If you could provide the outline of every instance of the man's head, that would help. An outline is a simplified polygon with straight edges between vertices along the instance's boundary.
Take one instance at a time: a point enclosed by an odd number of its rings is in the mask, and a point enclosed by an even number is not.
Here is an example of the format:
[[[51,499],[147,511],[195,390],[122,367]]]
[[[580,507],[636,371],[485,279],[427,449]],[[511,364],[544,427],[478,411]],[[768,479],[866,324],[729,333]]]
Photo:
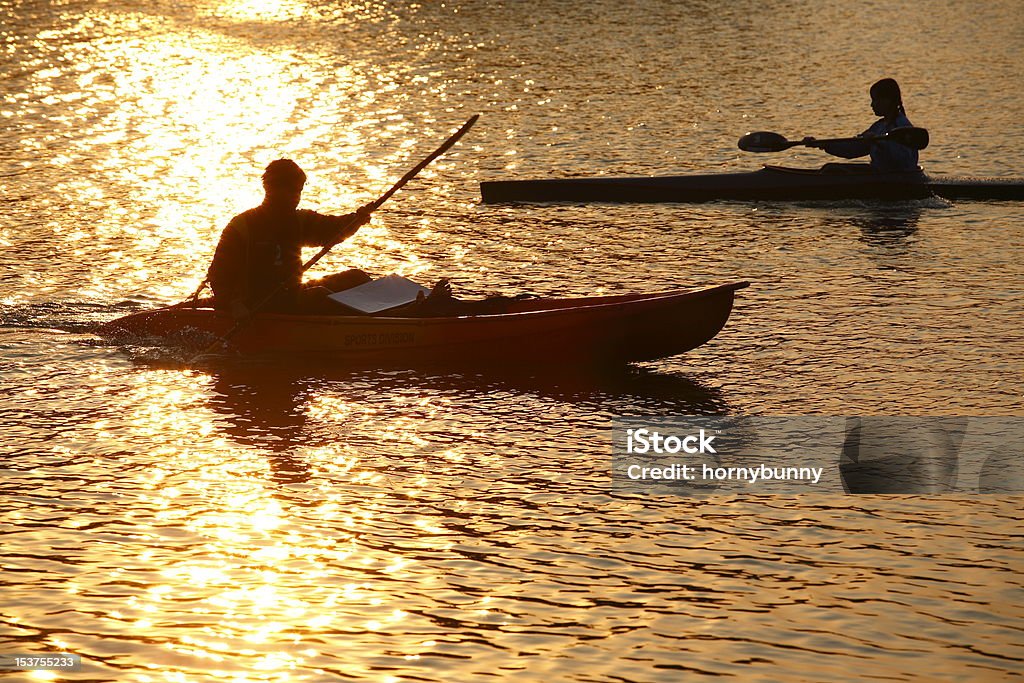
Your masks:
[[[885,78],[874,83],[870,89],[872,111],[877,115],[886,117],[894,116],[903,109],[900,87],[893,78]]]
[[[265,195],[265,202],[279,208],[295,209],[298,205],[303,187],[306,180],[306,175],[296,163],[289,159],[278,159],[269,163],[264,172],[262,178]]]

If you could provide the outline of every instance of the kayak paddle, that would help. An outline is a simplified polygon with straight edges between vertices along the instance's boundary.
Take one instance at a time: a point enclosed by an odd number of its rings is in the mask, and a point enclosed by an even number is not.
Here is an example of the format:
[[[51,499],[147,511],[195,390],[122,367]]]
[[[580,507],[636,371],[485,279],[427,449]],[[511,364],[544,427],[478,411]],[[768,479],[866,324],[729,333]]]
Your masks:
[[[386,192],[368,206],[366,211],[360,211],[336,234],[339,241],[357,220],[372,213],[428,165],[451,148],[478,120],[480,114],[475,114],[465,124],[433,152],[409,171]],[[212,343],[193,360],[212,353],[219,347],[224,348],[229,340],[248,325],[254,315],[263,308],[281,292],[284,287],[278,287],[261,301],[253,306],[248,317],[238,321],[225,335]],[[301,272],[305,272],[327,254],[337,242],[333,241],[322,248],[317,254],[302,265]]]
[[[924,150],[929,145],[929,135],[927,129],[916,127],[900,127],[879,136],[790,141],[780,134],[772,132],[752,132],[740,138],[737,145],[743,151],[759,153],[766,152],[779,152],[797,146],[817,146],[824,144],[842,142],[891,140],[917,150]]]
[[[407,173],[391,188],[369,206],[370,214],[380,206],[434,160],[442,155],[456,143],[475,123],[479,117],[479,113],[471,117],[465,124],[436,150]],[[330,251],[334,244],[325,246],[313,257],[302,265],[302,272],[306,271]],[[345,230],[341,230],[338,235],[343,235]]]

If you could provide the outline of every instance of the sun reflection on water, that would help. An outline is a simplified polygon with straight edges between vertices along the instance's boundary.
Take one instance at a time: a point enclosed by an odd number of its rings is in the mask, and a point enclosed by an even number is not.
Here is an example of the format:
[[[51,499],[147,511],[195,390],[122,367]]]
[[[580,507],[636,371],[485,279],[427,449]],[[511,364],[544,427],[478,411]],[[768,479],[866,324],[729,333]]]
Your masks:
[[[160,445],[153,454],[158,465],[147,468],[131,492],[134,501],[123,517],[138,529],[147,529],[103,580],[106,585],[130,586],[113,610],[109,601],[95,611],[104,631],[127,634],[159,646],[166,653],[145,678],[154,681],[188,680],[185,671],[201,667],[212,680],[288,680],[295,670],[313,671],[339,656],[324,644],[343,633],[358,642],[364,633],[387,637],[398,651],[395,657],[412,662],[431,647],[418,635],[409,640],[400,633],[419,631],[407,621],[420,619],[406,597],[393,593],[393,582],[421,573],[416,559],[400,549],[379,545],[379,530],[395,523],[391,507],[402,500],[431,495],[431,474],[422,471],[398,478],[391,473],[388,458],[368,451],[359,442],[297,448],[293,454],[321,476],[301,483],[312,495],[296,498],[275,483],[268,454],[223,436],[225,414],[211,408],[209,390],[214,377],[192,370],[151,369],[128,376],[135,384],[117,390],[127,413],[120,427],[107,418],[95,419],[85,428],[105,442],[116,442],[125,424],[136,439],[148,434]],[[383,417],[379,407],[323,391],[301,409],[321,421],[348,424],[387,421],[380,438],[397,452],[428,452],[433,448],[416,418]],[[432,546],[448,533],[443,523],[412,508],[400,513],[414,533],[416,547]],[[448,398],[409,397],[401,413],[439,419],[447,412]],[[89,577],[66,583],[62,589],[87,611],[94,597]],[[458,458],[457,448],[444,448],[445,457]],[[192,445],[201,434],[202,448]],[[447,539],[436,547],[451,548]],[[101,544],[93,552],[108,553]]]
[[[308,15],[309,9],[306,4],[295,0],[230,0],[221,4],[211,10],[212,15],[242,21],[254,21],[277,22],[291,21],[303,18]]]
[[[310,7],[299,1],[256,2],[234,0],[195,10],[218,20],[208,28],[152,13],[93,10],[67,27],[41,32],[37,43],[41,51],[65,42],[67,66],[39,69],[32,74],[32,93],[45,99],[58,96],[60,83],[71,73],[78,85],[65,125],[58,134],[23,136],[25,150],[62,146],[64,152],[47,156],[44,163],[70,167],[49,194],[66,207],[64,219],[51,225],[86,263],[95,249],[113,257],[84,272],[76,288],[86,296],[104,300],[113,291],[140,291],[157,300],[175,300],[192,290],[203,277],[220,231],[232,215],[258,204],[263,199],[258,177],[266,163],[277,157],[294,157],[310,174],[304,206],[331,213],[352,211],[394,182],[422,140],[404,114],[361,111],[378,93],[400,87],[379,66],[349,56],[327,72],[309,67],[308,56],[289,43],[253,42],[251,34],[231,28],[250,22],[280,23],[310,16]],[[354,266],[371,272],[416,275],[427,269],[410,239],[394,236],[385,221],[377,219],[352,242],[323,260],[315,276]],[[64,284],[51,276],[34,284],[38,292],[54,292]],[[75,40],[96,31],[101,26],[110,36],[100,41]],[[359,14],[366,8],[347,5],[337,11]],[[168,278],[161,266],[178,263]],[[183,273],[180,261],[192,264]],[[419,125],[436,123],[430,116]]]

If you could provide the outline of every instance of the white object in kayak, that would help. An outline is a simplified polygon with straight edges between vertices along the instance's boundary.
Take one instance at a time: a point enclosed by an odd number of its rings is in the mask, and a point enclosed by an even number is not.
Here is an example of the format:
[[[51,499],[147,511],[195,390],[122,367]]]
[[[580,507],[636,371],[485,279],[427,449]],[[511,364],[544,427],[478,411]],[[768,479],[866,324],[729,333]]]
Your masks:
[[[430,294],[430,290],[406,278],[396,274],[391,274],[377,280],[329,295],[330,299],[342,305],[360,312],[370,314],[376,313],[414,302],[420,293],[425,297]]]

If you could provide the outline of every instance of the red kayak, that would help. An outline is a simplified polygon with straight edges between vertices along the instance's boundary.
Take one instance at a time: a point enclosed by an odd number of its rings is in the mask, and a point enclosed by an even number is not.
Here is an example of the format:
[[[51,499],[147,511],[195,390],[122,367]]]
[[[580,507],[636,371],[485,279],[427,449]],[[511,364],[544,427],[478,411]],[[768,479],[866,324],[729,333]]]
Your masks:
[[[330,357],[342,364],[367,367],[428,364],[617,363],[654,360],[686,352],[709,341],[723,328],[731,312],[735,291],[749,286],[745,281],[705,289],[568,299],[534,299],[510,301],[501,313],[452,317],[397,317],[354,315],[310,315],[260,314],[230,341],[231,348],[244,354]],[[204,349],[211,340],[222,336],[234,325],[232,319],[209,308],[170,307],[129,315],[104,324],[98,333],[111,338],[136,342],[149,340]]]

